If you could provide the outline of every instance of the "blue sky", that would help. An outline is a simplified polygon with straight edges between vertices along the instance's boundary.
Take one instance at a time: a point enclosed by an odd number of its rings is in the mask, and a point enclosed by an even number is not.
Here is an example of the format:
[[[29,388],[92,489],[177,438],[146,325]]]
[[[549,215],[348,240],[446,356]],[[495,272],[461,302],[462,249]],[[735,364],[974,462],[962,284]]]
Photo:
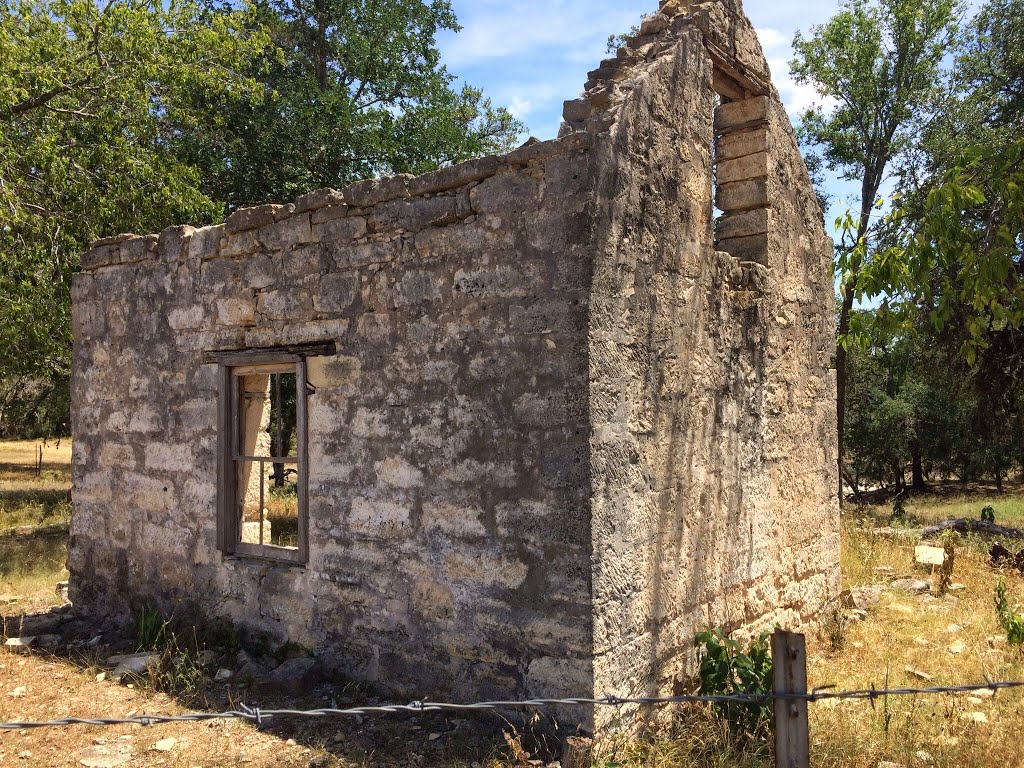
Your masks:
[[[577,98],[589,72],[605,57],[608,35],[625,33],[645,15],[657,10],[658,0],[451,0],[463,31],[440,35],[439,42],[444,62],[457,77],[483,89],[496,105],[506,106],[527,125],[528,134],[545,141],[558,135],[563,100]],[[744,8],[758,31],[777,88],[791,116],[795,117],[816,99],[812,89],[792,83],[788,63],[792,56],[791,42],[797,30],[808,32],[811,25],[823,23],[837,11],[839,3],[832,0],[799,3],[785,0],[747,0]],[[831,190],[835,200],[827,218],[828,223],[848,208],[843,185],[836,183]]]
[[[530,134],[544,141],[557,135],[563,101],[577,97],[589,72],[606,56],[605,47],[609,35],[627,32],[643,15],[657,10],[657,0],[453,0],[452,4],[464,29],[460,34],[446,33],[439,40],[444,61],[451,72],[468,82],[482,87],[495,103],[508,107],[527,124]],[[838,9],[838,2],[795,3],[766,0],[749,0],[744,7],[758,31],[779,92],[792,114],[809,105],[814,93],[791,82],[788,65],[794,32],[825,21]]]

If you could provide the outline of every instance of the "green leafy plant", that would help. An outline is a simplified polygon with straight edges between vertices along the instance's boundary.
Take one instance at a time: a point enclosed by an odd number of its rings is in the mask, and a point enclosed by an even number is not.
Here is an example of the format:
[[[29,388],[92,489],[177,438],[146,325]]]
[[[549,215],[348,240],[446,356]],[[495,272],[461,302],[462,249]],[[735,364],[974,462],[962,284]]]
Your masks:
[[[990,505],[986,505],[981,511],[980,520],[990,522],[995,523],[995,509]]]
[[[892,507],[891,522],[903,522],[906,518],[906,509],[903,497],[901,495],[893,499]]]
[[[136,632],[137,646],[140,651],[149,650],[162,650],[167,643],[169,620],[165,619],[157,609],[147,604],[140,611],[136,625]]]
[[[768,642],[768,633],[764,633],[754,640],[746,650],[719,628],[711,628],[696,635],[695,642],[699,649],[700,695],[730,695],[743,693],[755,695],[769,694],[772,690],[772,665]],[[770,733],[772,710],[770,701],[760,703],[722,703],[713,705],[714,711],[725,719],[734,731],[754,739],[766,739]]]
[[[1021,614],[1019,606],[1010,607],[1005,583],[1003,579],[998,579],[995,590],[995,610],[1002,626],[1007,636],[1007,642],[1011,645],[1019,645],[1024,644],[1024,618]]]

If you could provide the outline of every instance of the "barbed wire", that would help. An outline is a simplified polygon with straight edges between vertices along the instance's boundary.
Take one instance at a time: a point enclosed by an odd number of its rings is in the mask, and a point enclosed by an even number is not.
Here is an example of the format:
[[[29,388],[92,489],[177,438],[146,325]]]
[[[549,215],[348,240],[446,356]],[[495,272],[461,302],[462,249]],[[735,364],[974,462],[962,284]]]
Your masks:
[[[847,691],[835,691],[826,686],[804,693],[741,693],[725,695],[683,695],[668,697],[623,697],[540,699],[505,701],[489,701],[466,704],[446,702],[416,701],[402,705],[371,705],[348,708],[290,709],[263,709],[242,704],[238,710],[206,713],[195,712],[178,715],[141,715],[124,718],[94,718],[70,717],[47,721],[0,722],[0,730],[15,730],[78,725],[108,726],[119,725],[139,725],[148,726],[177,722],[200,722],[223,719],[242,719],[261,725],[272,719],[296,717],[313,718],[449,712],[490,711],[521,709],[543,709],[555,707],[590,706],[624,707],[629,706],[656,706],[674,704],[725,704],[762,705],[776,700],[816,702],[828,700],[866,700],[873,704],[878,699],[890,696],[955,694],[991,691],[994,695],[997,691],[1024,687],[1024,681],[1002,681],[971,685],[884,689],[871,688]]]

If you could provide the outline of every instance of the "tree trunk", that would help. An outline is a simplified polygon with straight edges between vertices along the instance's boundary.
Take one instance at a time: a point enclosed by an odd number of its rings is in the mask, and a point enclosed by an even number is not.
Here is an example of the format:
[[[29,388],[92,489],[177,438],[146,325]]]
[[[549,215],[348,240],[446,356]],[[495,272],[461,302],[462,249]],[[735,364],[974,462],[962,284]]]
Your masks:
[[[926,486],[923,469],[923,462],[919,443],[916,441],[911,444],[912,460],[912,487],[916,490],[924,490]]]
[[[844,455],[845,414],[848,367],[848,355],[843,343],[838,343],[836,353],[837,399],[837,422],[838,444],[837,456],[839,475],[839,504],[843,507],[844,497],[842,486]],[[878,190],[880,174],[884,169],[885,162],[876,174],[865,167],[865,176],[862,185],[862,199],[856,239],[852,247],[856,248],[862,239],[866,237],[870,222],[871,211]],[[842,302],[837,330],[839,339],[843,340],[849,332],[851,316],[855,296],[856,280],[861,268],[861,260],[855,256],[850,262],[849,277],[841,285]]]
[[[285,471],[285,465],[282,463],[273,463],[273,481],[274,487],[280,488],[284,487],[286,479]],[[283,424],[281,434],[281,446],[284,446],[286,452],[291,440],[293,431],[291,424]]]

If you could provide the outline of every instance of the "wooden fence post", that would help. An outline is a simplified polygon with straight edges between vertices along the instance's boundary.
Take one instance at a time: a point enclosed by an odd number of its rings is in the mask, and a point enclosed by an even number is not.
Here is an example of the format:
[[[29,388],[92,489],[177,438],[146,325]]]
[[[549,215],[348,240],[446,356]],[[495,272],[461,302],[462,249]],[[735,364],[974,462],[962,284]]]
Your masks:
[[[800,699],[774,699],[773,704],[775,748],[775,768],[809,768],[808,701]],[[772,636],[773,688],[774,693],[807,694],[806,648],[804,635],[777,630]]]

